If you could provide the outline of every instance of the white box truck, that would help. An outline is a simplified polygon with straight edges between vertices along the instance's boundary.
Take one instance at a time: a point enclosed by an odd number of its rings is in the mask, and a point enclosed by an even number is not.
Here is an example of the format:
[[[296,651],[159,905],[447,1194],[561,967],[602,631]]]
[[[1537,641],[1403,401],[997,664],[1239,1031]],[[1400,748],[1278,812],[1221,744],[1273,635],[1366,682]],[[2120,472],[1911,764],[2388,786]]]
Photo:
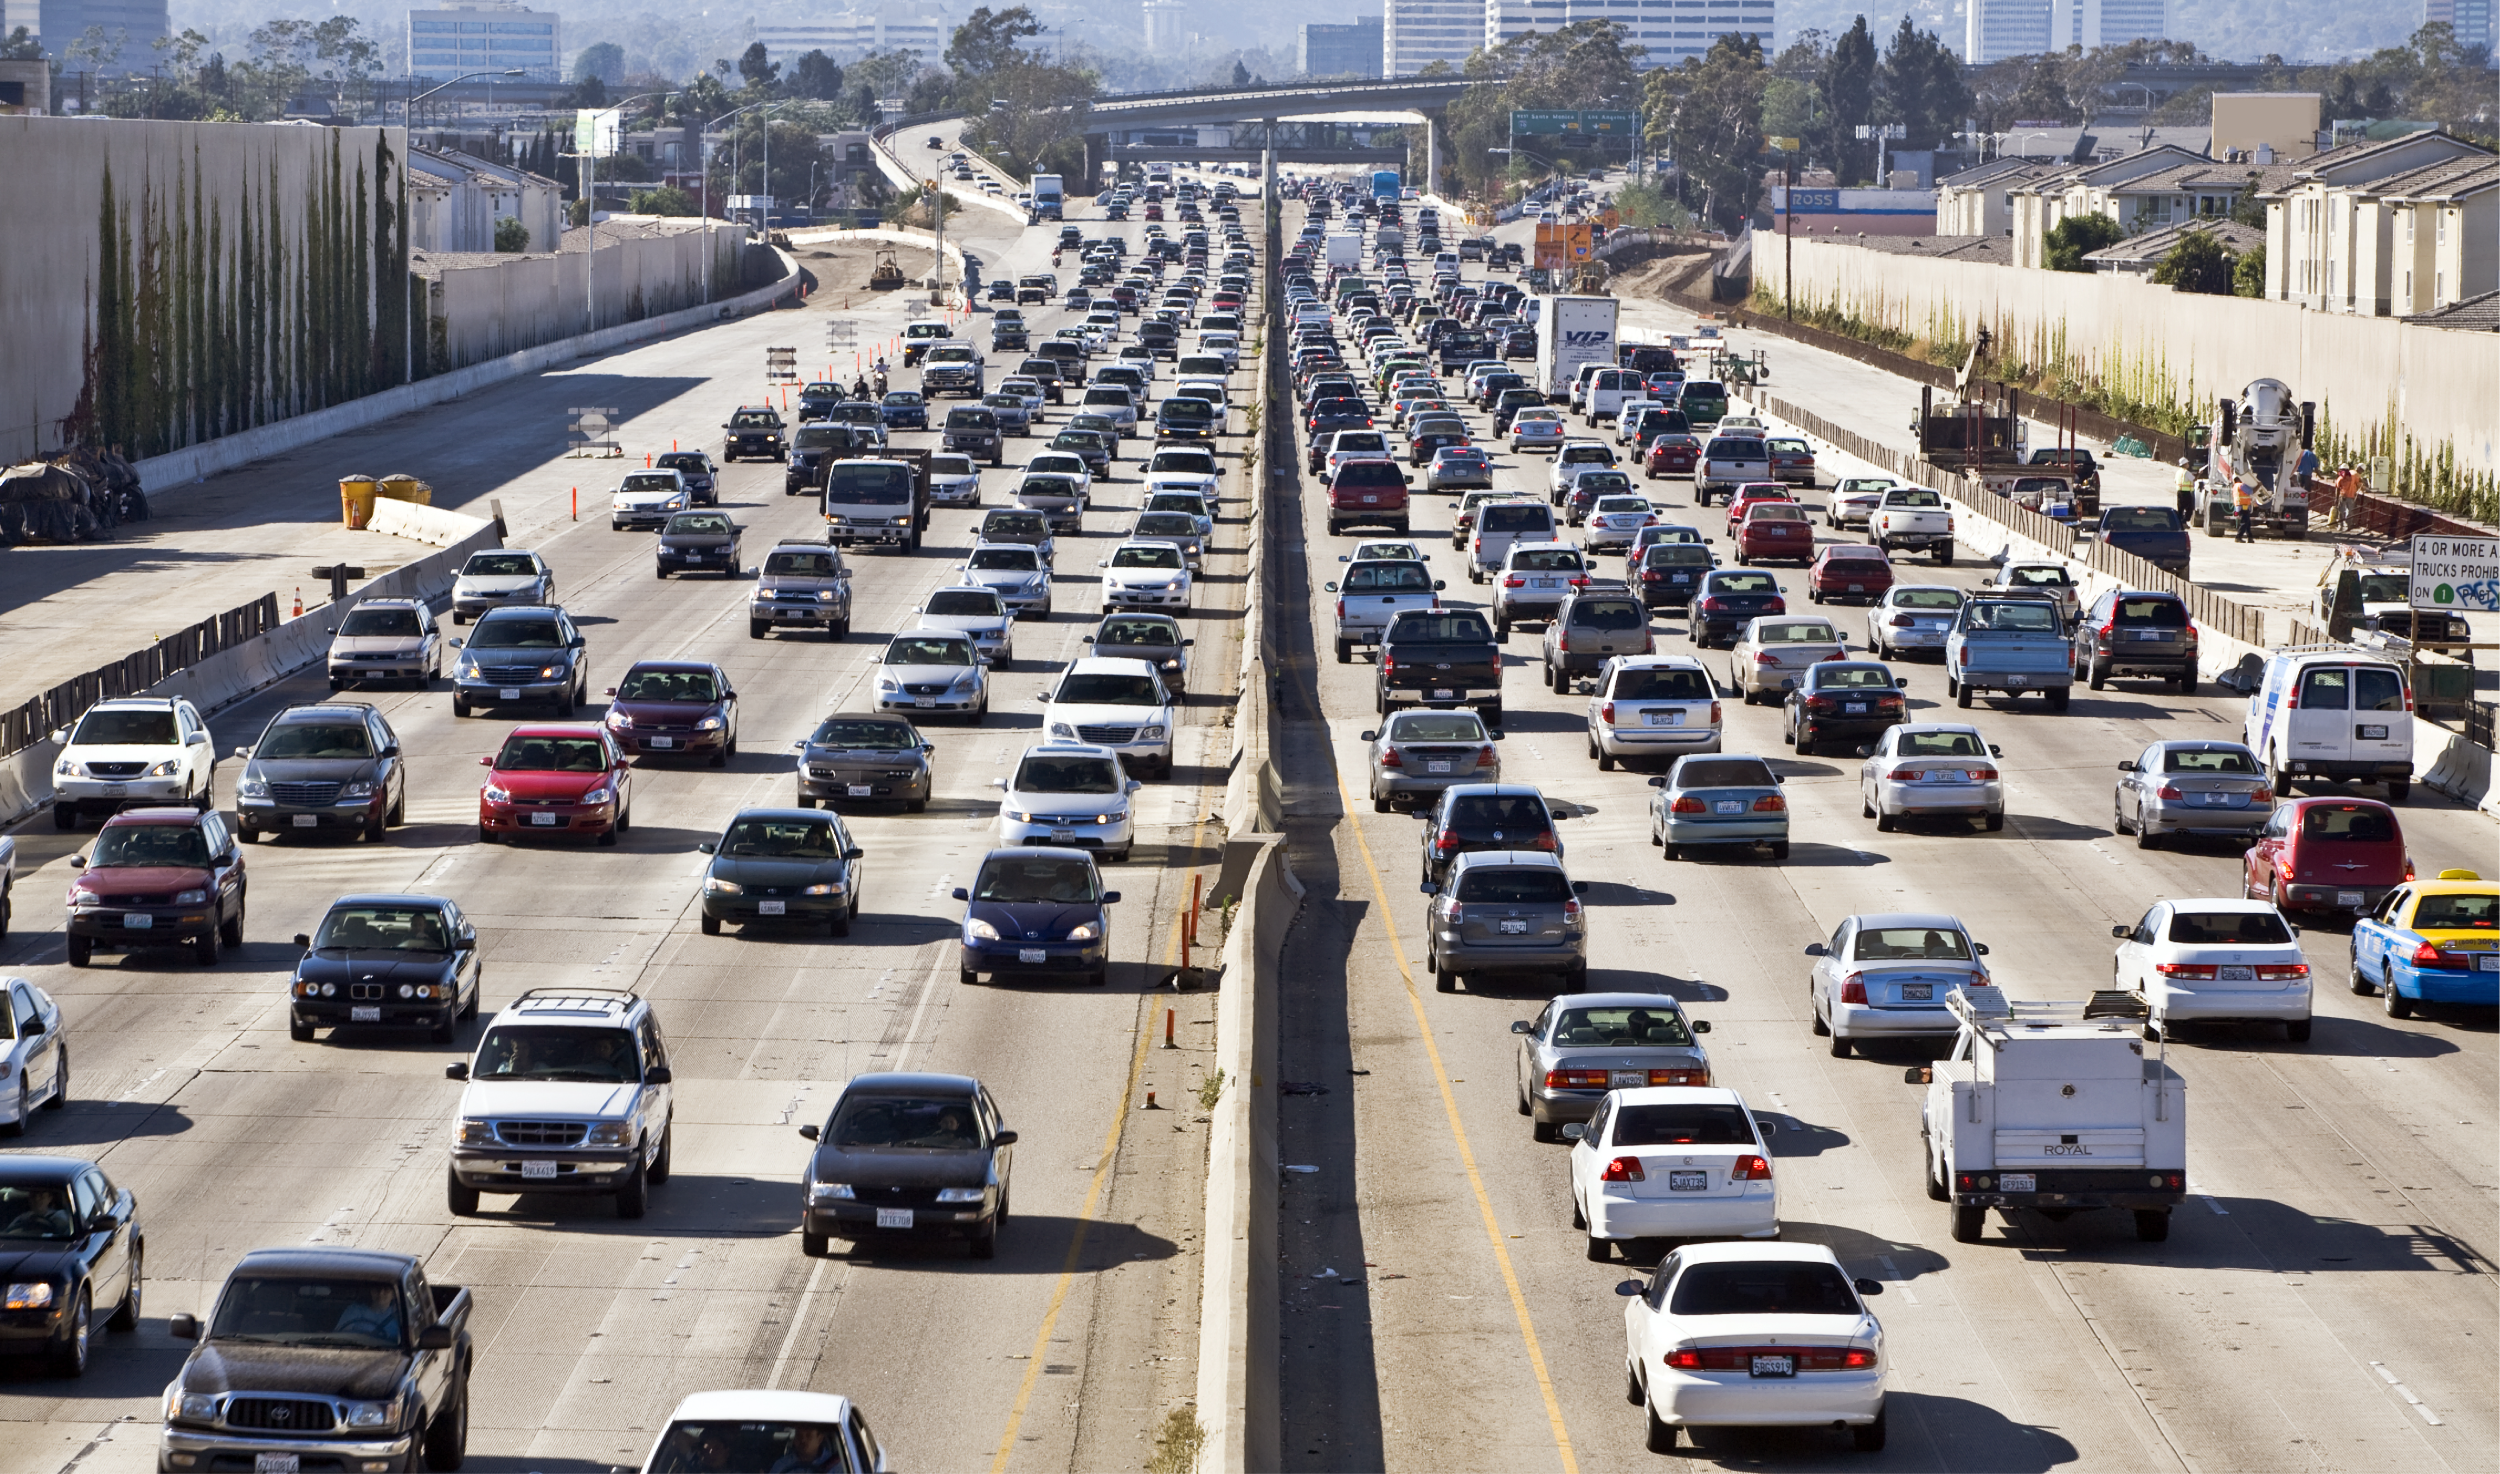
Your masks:
[[[1533,386],[1553,402],[1567,402],[1572,384],[1584,364],[1615,365],[1618,334],[1618,302],[1614,297],[1599,295],[1555,295],[1535,297],[1538,345]]]
[[[1351,234],[1338,234],[1327,237],[1325,264],[1332,269],[1359,270],[1362,254],[1362,237]]]
[[[1031,180],[1031,190],[1034,212],[1039,218],[1053,221],[1063,219],[1064,195],[1064,182],[1062,176],[1055,174],[1034,174]]]
[[[2011,1002],[1994,986],[1955,988],[1945,1000],[1959,1027],[1951,1055],[1930,1066],[1912,1066],[1904,1078],[1928,1088],[1921,1112],[1925,1182],[1930,1199],[1950,1203],[1950,1236],[1961,1243],[1979,1243],[1988,1210],[2031,1209],[2056,1222],[2081,1209],[2132,1209],[2137,1239],[2150,1242],[2166,1240],[2171,1212],[2185,1197],[2185,1085],[2168,1065],[2142,996],[2103,990],[2080,1002]]]

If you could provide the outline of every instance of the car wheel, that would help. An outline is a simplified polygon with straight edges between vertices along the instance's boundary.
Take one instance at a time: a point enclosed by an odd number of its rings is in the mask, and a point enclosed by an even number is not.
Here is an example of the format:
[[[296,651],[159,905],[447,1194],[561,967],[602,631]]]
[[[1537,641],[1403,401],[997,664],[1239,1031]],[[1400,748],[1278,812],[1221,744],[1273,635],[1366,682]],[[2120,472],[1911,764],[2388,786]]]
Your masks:
[[[2401,992],[2391,968],[2379,989],[2383,1011],[2390,1019],[2402,1020],[2410,1018],[2414,1012],[2415,1000],[2405,997]]]
[[[1589,1262],[1602,1264],[1612,1262],[1612,1246],[1610,1241],[1590,1235],[1585,1240],[1586,1247],[1585,1252]]]
[[[439,1044],[450,1043],[456,1036],[460,1014],[459,1006],[455,1003],[448,1006],[439,1021],[430,1027],[429,1036],[432,1042]]]
[[[1973,705],[1973,689],[1966,683],[1955,682],[1948,678],[1948,684],[1951,688],[1953,697],[1959,707],[1967,709]]]
[[[92,1326],[92,1309],[87,1288],[80,1287],[70,1313],[63,1318],[62,1336],[48,1351],[48,1370],[54,1377],[82,1377],[88,1366]]]
[[[362,830],[362,836],[368,843],[381,843],[386,839],[387,806],[381,810],[369,812]]]
[[[1949,1210],[1950,1237],[1956,1242],[1977,1243],[1982,1239],[1987,1211],[1985,1207],[1955,1204]]]
[[[764,639],[771,627],[770,621],[761,620],[750,620],[750,639]]]
[[[661,1184],[668,1181],[672,1171],[673,1155],[673,1117],[664,1125],[662,1138],[658,1151],[648,1169],[649,1180],[654,1184]]]
[[[456,1175],[450,1174],[447,1168],[446,1191],[447,1210],[454,1216],[461,1217],[475,1216],[479,1212],[480,1194],[478,1190],[468,1187],[460,1182]]]
[[[2087,675],[2087,683],[2090,689],[2097,691],[2104,689],[2110,673],[2110,666],[2105,662],[2095,660],[2090,663]]]
[[[1570,1198],[1571,1214],[1571,1229],[1585,1231],[1589,1225],[1578,1196],[1575,1192]],[[1559,1139],[1558,1132],[1555,1139]]]
[[[212,925],[201,936],[194,946],[194,957],[202,966],[214,966],[220,961],[222,953],[222,926]]]
[[[1782,861],[1788,859],[1790,851],[1790,842],[1786,840],[1770,841],[1769,847],[1771,860]]]
[[[53,817],[56,831],[69,831],[77,825],[78,807],[74,804],[55,804],[53,810]]]
[[[1984,827],[1987,832],[2000,832],[2004,828],[2005,816],[2001,810],[1986,815]]]
[[[1334,641],[1335,657],[1336,663],[1347,664],[1351,662],[1351,645],[1348,640],[1340,638]]]
[[[2409,780],[2390,781],[2386,786],[2387,801],[2392,805],[2402,805],[2409,799],[2410,784]]]
[[[1659,1418],[1653,1403],[1644,1397],[1643,1402],[1645,1414],[1645,1448],[1651,1453],[1673,1453],[1677,1447],[1678,1429]]]
[[[830,1251],[830,1236],[802,1229],[802,1252],[804,1257],[819,1258],[827,1256]]]
[[[1896,832],[1898,821],[1896,816],[1879,812],[1875,815],[1877,831],[1883,833]]]
[[[2163,1242],[2168,1240],[2171,1214],[2165,1209],[2136,1209],[2134,1213],[2136,1237],[2141,1242]]]
[[[72,933],[65,938],[68,964],[74,968],[84,968],[90,965],[92,954],[92,940]]]
[[[2312,1036],[2314,1019],[2309,1017],[2286,1022],[2286,1041],[2292,1043],[2308,1043]]]
[[[452,701],[452,710],[455,718],[467,718],[472,714],[470,706],[465,698],[455,694]]]
[[[134,1247],[130,1260],[128,1284],[123,1298],[108,1322],[108,1328],[118,1332],[128,1332],[138,1328],[143,1308],[144,1280],[144,1246]]]
[[[465,1372],[460,1378],[450,1406],[443,1409],[427,1426],[423,1443],[423,1454],[426,1467],[433,1471],[457,1471],[464,1463],[469,1421],[469,1392]]]
[[[1887,1424],[1885,1411],[1880,1407],[1873,1422],[1863,1425],[1853,1426],[1850,1430],[1854,1450],[1863,1453],[1881,1452],[1885,1447],[1887,1440]]]
[[[24,1135],[30,1126],[32,1107],[27,1084],[21,1073],[17,1099],[17,1107],[13,1121],[4,1127],[0,1127],[0,1133],[14,1137]]]
[[[855,914],[854,908],[846,905],[840,912],[828,920],[827,926],[828,934],[834,937],[848,937]]]
[[[644,1166],[638,1160],[623,1185],[618,1190],[615,1196],[615,1205],[618,1218],[626,1220],[638,1220],[645,1216],[648,1204],[649,1181]]]
[[[707,914],[699,917],[699,927],[702,934],[709,936],[717,936],[721,934],[722,923],[719,918]]]
[[[315,1037],[316,1025],[290,1013],[288,1029],[290,1039],[295,1042],[312,1042]]]

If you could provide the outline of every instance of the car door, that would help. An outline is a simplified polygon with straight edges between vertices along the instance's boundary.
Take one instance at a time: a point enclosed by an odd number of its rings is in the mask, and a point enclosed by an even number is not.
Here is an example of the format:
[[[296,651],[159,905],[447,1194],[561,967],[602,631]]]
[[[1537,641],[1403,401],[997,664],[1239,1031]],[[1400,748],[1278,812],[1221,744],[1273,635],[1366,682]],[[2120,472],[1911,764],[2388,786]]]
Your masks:
[[[239,848],[220,814],[213,812],[202,817],[202,828],[212,860],[212,883],[217,895],[218,915],[232,915],[240,925],[245,909],[245,879],[244,862]]]
[[[183,745],[180,756],[182,768],[190,776],[187,791],[195,794],[207,792],[213,780],[214,747],[208,739],[206,724],[195,706],[187,700],[177,699],[174,705],[177,718],[178,739]]]
[[[2126,937],[2119,941],[2113,956],[2113,988],[2142,994],[2148,989],[2153,950],[2163,935],[2168,921],[2169,908],[2167,903],[2155,903],[2139,920]]]
[[[2144,812],[2144,796],[2148,790],[2157,790],[2161,782],[2162,748],[2158,743],[2147,746],[2136,758],[2134,771],[2124,776],[2120,784],[2120,807],[2131,822],[2141,823]]]
[[[400,749],[395,733],[378,709],[367,710],[368,737],[373,751],[377,756],[378,770],[376,776],[381,786],[386,813],[397,811],[405,801],[405,775],[400,759]]]
[[[2400,886],[2389,894],[2374,912],[2355,921],[2352,948],[2355,974],[2384,977],[2386,963],[2397,944],[2397,936],[2414,894],[2409,886]]]
[[[441,634],[431,610],[426,604],[420,602],[414,607],[420,631],[419,669],[429,679],[440,671]]]
[[[132,1247],[135,1235],[133,1205],[129,1196],[116,1190],[100,1170],[90,1166],[80,1173],[78,1182],[83,1191],[77,1194],[82,1206],[92,1203],[82,1214],[82,1222],[94,1226],[88,1248],[93,1304],[99,1311],[119,1305],[128,1294]]]
[[[636,1029],[646,1083],[640,1092],[639,1121],[641,1139],[646,1143],[645,1160],[657,1152],[659,1144],[667,1134],[673,1115],[673,1083],[649,1083],[651,1071],[668,1067],[668,1057],[656,1019],[646,1012]]]
[[[31,985],[20,980],[9,983],[7,1003],[12,1018],[18,1069],[23,1073],[24,1100],[30,1104],[47,1096],[57,1076],[60,1044],[44,1018]],[[32,1124],[21,1121],[21,1127]]]
[[[1815,994],[1813,1011],[1827,1020],[1831,1015],[1832,1004],[1840,978],[1847,972],[1847,959],[1858,930],[1856,918],[1844,918],[1826,944],[1822,955],[1816,959],[1810,974],[1810,988]]]
[[[612,785],[615,789],[618,812],[622,817],[630,814],[630,789],[632,769],[629,755],[603,730],[601,734],[602,745],[608,754]]]

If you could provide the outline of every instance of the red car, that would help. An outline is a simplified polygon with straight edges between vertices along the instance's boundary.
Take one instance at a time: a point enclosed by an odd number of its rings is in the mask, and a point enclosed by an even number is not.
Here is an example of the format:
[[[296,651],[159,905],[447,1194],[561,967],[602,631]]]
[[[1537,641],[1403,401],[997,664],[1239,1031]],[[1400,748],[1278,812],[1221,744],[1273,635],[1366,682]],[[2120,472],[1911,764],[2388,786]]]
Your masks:
[[[1150,203],[1145,206],[1143,217],[1145,221],[1162,221],[1165,217],[1164,207],[1159,203]]]
[[[1646,479],[1658,479],[1667,475],[1692,475],[1696,469],[1701,449],[1700,439],[1692,435],[1669,432],[1652,437],[1644,461],[1644,471]]]
[[[737,712],[735,692],[721,667],[700,661],[643,661],[630,667],[619,687],[606,691],[611,700],[604,722],[614,742],[627,755],[706,757],[712,767],[723,767],[737,752]]]
[[[2291,800],[2276,807],[2256,843],[2244,853],[2243,896],[2270,901],[2279,909],[2367,915],[2397,886],[2415,878],[2395,812],[2388,804],[2372,800],[2323,797]]]
[[[1753,566],[1777,559],[1792,559],[1802,564],[1810,563],[1815,556],[1813,527],[1805,509],[1794,504],[1756,501],[1736,531],[1736,548],[1740,562]]]
[[[480,759],[491,771],[479,794],[480,841],[494,843],[522,833],[593,835],[601,845],[612,846],[630,825],[630,784],[632,772],[628,755],[599,725],[586,723],[521,724],[511,731],[498,755]]]
[[[1809,599],[1816,604],[1832,601],[1875,603],[1893,586],[1894,576],[1888,557],[1881,548],[1862,544],[1837,544],[1825,547],[1808,570]]]
[[[89,853],[70,862],[79,873],[70,888],[65,933],[69,965],[86,968],[94,953],[188,946],[201,964],[217,964],[223,947],[242,946],[246,887],[244,857],[220,813],[186,808],[131,808],[106,819]]]
[[[1729,497],[1727,529],[1731,533],[1737,532],[1751,507],[1766,502],[1792,503],[1794,498],[1783,484],[1776,482],[1748,482],[1739,484]]]

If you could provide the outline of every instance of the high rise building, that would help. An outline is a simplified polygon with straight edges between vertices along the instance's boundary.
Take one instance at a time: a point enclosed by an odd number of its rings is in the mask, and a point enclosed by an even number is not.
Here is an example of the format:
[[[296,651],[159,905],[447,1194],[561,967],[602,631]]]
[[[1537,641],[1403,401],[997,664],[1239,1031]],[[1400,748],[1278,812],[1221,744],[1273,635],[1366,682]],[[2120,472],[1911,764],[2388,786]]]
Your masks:
[[[1484,0],[1387,0],[1383,32],[1383,76],[1412,76],[1437,59],[1459,67],[1482,44],[1485,30]]]
[[[1381,77],[1384,53],[1384,20],[1380,17],[1361,17],[1349,24],[1303,24],[1299,29],[1299,59],[1301,74],[1312,77]]]
[[[2494,34],[2494,0],[2425,0],[2424,23],[2447,22],[2454,28],[2456,40],[2462,45],[2469,46],[2479,44],[2500,49],[2500,34]]]
[[[1188,37],[1186,26],[1187,14],[1184,0],[1143,0],[1144,45],[1149,54],[1160,56],[1174,55],[1186,47]]]
[[[2015,56],[2040,54],[2051,49],[2052,23],[2052,0],[1967,0],[1964,61],[1979,65]]]
[[[407,75],[444,79],[475,71],[522,69],[534,80],[563,80],[560,16],[500,0],[458,0],[442,8],[407,12]]]
[[[1549,32],[1567,24],[1594,19],[1613,20],[1625,26],[1633,43],[1647,49],[1639,65],[1644,69],[1676,64],[1706,54],[1720,37],[1731,34],[1752,35],[1760,41],[1767,58],[1773,48],[1776,16],[1775,0],[1484,0],[1484,43],[1489,49],[1530,30]]]
[[[170,35],[168,0],[36,0],[33,32],[64,71],[111,73],[146,70],[157,62],[154,41]],[[109,54],[106,59],[71,58],[69,54],[92,30],[101,32],[97,39]],[[12,24],[25,24],[22,18],[30,6],[11,2],[7,8]]]
[[[2167,39],[2166,0],[2054,0],[2066,12],[2068,44],[2086,47],[2117,45],[2134,39]]]
[[[916,51],[924,62],[937,63],[952,42],[953,26],[939,4],[891,0],[873,9],[813,13],[799,8],[775,13],[771,22],[757,25],[754,37],[766,45],[769,57],[788,65],[810,50],[821,50],[837,62],[847,64],[869,54],[903,50]]]

